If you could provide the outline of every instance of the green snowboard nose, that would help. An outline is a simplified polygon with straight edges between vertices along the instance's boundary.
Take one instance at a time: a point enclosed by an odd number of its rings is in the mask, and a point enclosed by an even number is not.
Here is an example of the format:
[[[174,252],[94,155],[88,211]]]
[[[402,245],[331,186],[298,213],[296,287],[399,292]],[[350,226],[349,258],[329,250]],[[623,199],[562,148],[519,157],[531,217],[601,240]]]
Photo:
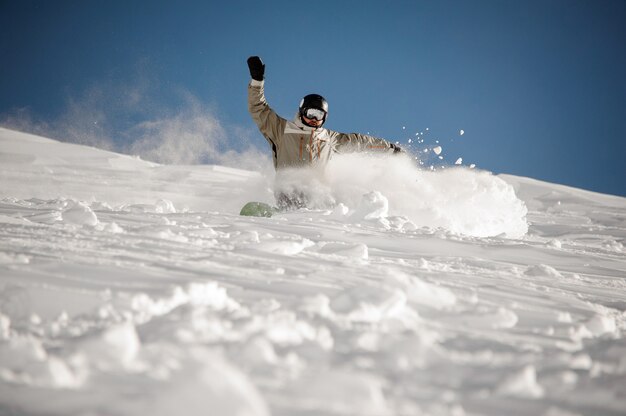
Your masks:
[[[247,202],[242,208],[239,214],[243,216],[266,217],[271,217],[277,210],[273,207],[268,204],[260,202]]]

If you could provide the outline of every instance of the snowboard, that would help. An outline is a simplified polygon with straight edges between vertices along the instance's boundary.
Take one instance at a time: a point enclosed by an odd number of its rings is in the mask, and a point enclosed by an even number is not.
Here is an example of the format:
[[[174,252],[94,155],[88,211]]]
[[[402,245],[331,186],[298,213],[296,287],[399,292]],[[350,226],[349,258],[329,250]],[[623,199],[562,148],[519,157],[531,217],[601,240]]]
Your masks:
[[[268,204],[260,202],[247,202],[242,208],[240,212],[241,217],[242,216],[267,217],[271,217],[274,213],[278,212],[277,208],[273,207]]]

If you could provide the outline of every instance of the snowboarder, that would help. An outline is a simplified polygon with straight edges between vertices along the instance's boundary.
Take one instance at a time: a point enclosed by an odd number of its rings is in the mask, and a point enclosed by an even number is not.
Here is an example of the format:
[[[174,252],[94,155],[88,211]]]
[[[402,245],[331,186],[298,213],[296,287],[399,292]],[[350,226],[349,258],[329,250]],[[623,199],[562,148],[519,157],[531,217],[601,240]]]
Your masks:
[[[267,104],[264,94],[264,81],[265,65],[258,56],[251,56],[247,61],[252,79],[248,87],[248,107],[252,117],[261,132],[272,148],[274,166],[277,172],[289,168],[324,168],[335,152],[348,149],[360,151],[374,150],[400,152],[400,147],[385,140],[357,133],[340,133],[322,127],[328,116],[328,102],[318,94],[307,94],[301,101],[295,118],[289,121],[277,115]],[[279,209],[301,208],[307,205],[308,199],[305,192],[292,192],[277,191],[276,196]]]

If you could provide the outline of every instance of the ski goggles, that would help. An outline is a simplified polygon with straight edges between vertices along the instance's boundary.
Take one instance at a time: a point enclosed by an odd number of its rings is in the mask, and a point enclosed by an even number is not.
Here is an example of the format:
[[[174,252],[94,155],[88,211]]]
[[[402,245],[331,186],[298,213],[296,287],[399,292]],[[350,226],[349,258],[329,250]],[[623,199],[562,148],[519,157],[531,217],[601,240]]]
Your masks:
[[[326,113],[322,110],[314,108],[308,108],[304,110],[304,117],[308,118],[309,119],[313,119],[319,121],[323,121],[325,117]]]

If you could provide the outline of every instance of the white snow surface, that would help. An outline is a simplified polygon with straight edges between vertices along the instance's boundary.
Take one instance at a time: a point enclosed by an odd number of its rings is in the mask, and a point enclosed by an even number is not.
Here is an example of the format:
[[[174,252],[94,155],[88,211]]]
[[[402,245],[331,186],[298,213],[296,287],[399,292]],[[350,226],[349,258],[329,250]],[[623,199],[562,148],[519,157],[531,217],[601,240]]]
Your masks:
[[[626,415],[626,251],[626,199],[528,179],[458,167],[433,172],[418,170],[408,158],[377,158],[353,154],[335,159],[322,179],[291,178],[315,190],[314,207],[265,218],[240,217],[237,212],[247,200],[272,201],[273,175],[218,166],[163,166],[131,157],[0,128],[0,415],[599,415]]]

